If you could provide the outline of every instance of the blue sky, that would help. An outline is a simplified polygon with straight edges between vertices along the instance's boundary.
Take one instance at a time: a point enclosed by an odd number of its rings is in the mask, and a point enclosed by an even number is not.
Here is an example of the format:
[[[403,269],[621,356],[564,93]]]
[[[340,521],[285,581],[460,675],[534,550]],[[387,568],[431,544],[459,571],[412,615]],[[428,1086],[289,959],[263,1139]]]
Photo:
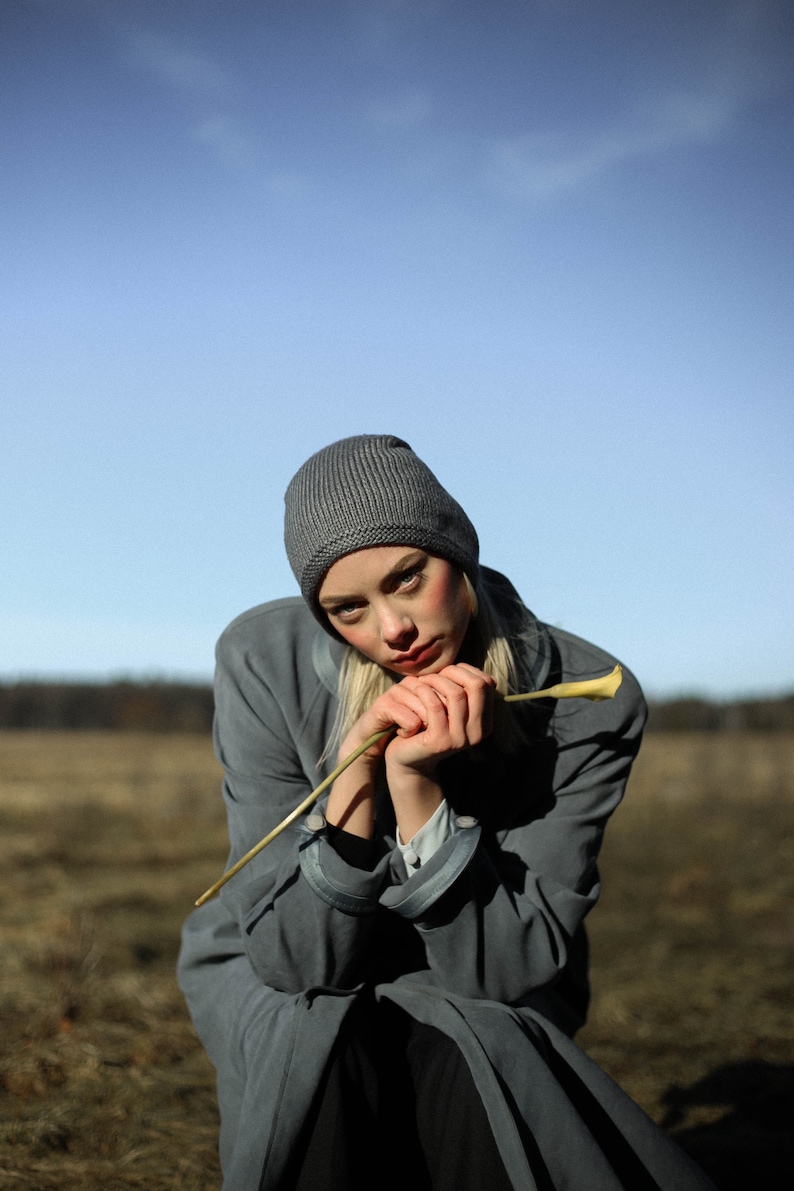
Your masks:
[[[788,0],[635,2],[411,0],[5,0],[0,11],[0,302],[0,424],[4,441],[0,530],[0,676],[210,676],[214,638],[246,606],[296,591],[281,540],[282,491],[305,456],[335,438],[364,431],[405,436],[469,512],[480,533],[483,561],[507,572],[536,613],[619,654],[656,696],[695,691],[721,697],[792,689],[792,448],[794,353],[794,82],[794,12]]]

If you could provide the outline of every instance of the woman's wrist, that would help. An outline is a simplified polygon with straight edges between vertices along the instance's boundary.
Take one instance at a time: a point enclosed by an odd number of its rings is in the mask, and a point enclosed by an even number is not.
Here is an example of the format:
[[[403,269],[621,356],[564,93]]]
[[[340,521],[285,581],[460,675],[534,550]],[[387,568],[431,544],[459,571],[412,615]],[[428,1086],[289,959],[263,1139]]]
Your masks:
[[[377,761],[363,755],[345,769],[333,783],[326,809],[326,817],[328,822],[362,838],[372,838],[374,825],[374,784]]]
[[[407,844],[434,814],[443,801],[444,797],[443,792],[434,775],[421,772],[415,769],[389,763],[387,757],[387,780],[401,839]]]
[[[372,733],[361,732],[353,728],[340,744],[337,755],[337,764],[340,765],[348,759],[352,753],[367,741]],[[369,765],[374,772],[377,768],[390,738],[386,737],[376,741],[372,744],[351,764],[360,766]]]
[[[368,749],[347,766],[350,768],[356,768],[361,772],[368,770],[374,773],[378,766],[381,757],[381,753],[374,753]],[[337,756],[337,765],[340,765],[347,760],[357,747],[364,743],[364,740],[351,742],[347,738],[339,748]]]

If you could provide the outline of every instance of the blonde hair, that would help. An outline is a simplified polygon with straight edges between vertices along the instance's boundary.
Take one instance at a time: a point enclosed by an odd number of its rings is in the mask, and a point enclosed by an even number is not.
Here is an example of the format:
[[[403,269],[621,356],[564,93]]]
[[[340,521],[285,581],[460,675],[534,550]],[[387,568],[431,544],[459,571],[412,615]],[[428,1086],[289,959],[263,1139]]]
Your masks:
[[[463,647],[468,661],[495,679],[497,694],[504,695],[517,690],[519,669],[511,643],[509,630],[491,598],[486,585],[480,584],[476,591],[468,576],[462,574],[471,605],[471,617]],[[333,747],[342,741],[352,726],[380,695],[384,693],[398,680],[398,676],[349,646],[343,659],[338,684],[339,705],[332,733],[323,756],[329,755]],[[525,736],[520,724],[514,717],[512,707],[498,699],[495,703],[492,741],[500,752],[513,752],[524,742]]]

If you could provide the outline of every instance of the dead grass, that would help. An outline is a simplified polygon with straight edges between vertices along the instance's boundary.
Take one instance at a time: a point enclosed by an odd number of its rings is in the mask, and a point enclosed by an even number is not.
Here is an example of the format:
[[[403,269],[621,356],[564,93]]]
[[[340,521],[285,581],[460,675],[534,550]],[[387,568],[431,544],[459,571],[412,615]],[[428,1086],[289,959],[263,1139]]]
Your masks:
[[[724,1190],[749,1187],[791,1188],[794,1174],[794,737],[775,735],[658,734],[646,738],[625,802],[610,824],[601,858],[605,892],[591,920],[593,999],[590,1021],[577,1040],[658,1122],[670,1129]]]
[[[222,870],[226,848],[216,764],[204,737],[97,733],[0,732],[0,990],[0,1188],[171,1191],[211,1191],[219,1186],[213,1072],[195,1040],[173,976],[180,924],[195,898]],[[674,1130],[723,1187],[790,1187],[794,1161],[790,1112],[794,1103],[794,985],[791,960],[794,947],[794,737],[662,734],[647,738],[628,797],[609,829],[602,864],[605,892],[591,923],[594,995],[591,1021],[578,1040],[655,1118]]]
[[[217,768],[206,738],[98,733],[21,733],[0,733],[0,771],[5,775],[0,800],[0,938],[2,942],[2,1015],[0,1188],[59,1188],[209,1191],[220,1184],[216,1150],[217,1120],[212,1069],[197,1044],[173,975],[180,925],[196,896],[223,864],[226,846]]]

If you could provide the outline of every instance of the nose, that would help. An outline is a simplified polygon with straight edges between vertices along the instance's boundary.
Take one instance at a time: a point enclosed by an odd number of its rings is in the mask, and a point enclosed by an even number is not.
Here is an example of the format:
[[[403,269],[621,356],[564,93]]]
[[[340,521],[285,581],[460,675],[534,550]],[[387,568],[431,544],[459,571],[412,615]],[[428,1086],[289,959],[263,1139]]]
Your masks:
[[[386,604],[379,611],[379,621],[381,638],[385,644],[394,649],[403,651],[409,649],[417,635],[417,630],[410,616],[406,614],[404,610],[399,610]]]

